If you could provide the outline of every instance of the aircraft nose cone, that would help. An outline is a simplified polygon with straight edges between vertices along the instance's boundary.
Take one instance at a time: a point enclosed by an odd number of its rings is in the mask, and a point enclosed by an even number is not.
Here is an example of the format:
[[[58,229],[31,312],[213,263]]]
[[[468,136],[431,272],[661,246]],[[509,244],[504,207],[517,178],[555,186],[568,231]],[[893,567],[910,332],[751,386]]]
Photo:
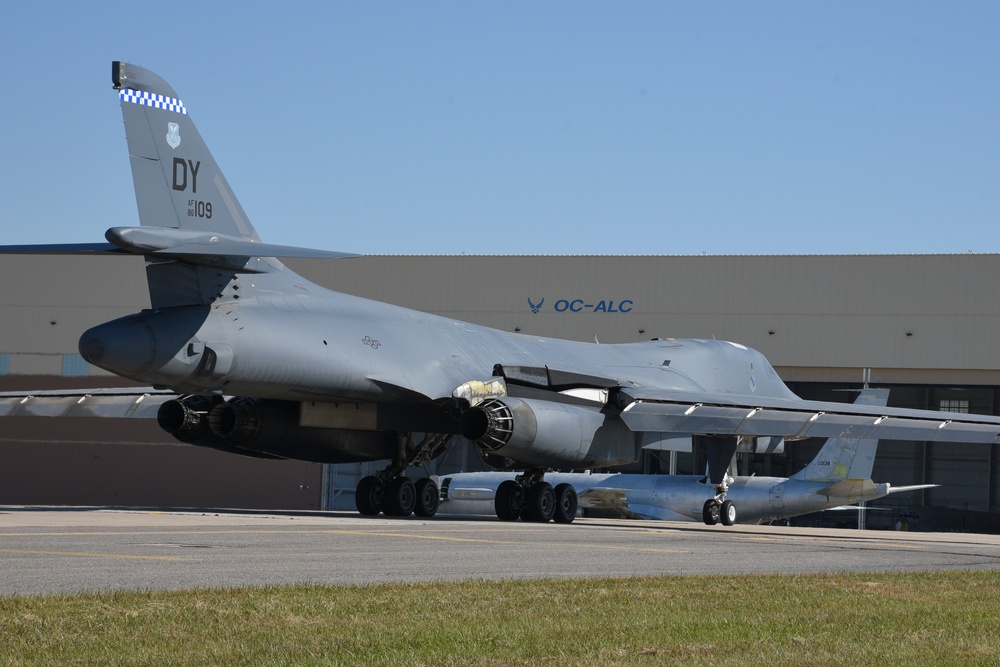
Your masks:
[[[79,341],[78,348],[81,355],[87,362],[114,373],[128,377],[133,376],[151,367],[155,356],[156,342],[152,331],[145,321],[134,316],[130,316],[99,325],[84,332]]]
[[[100,365],[104,352],[103,337],[94,333],[94,329],[90,329],[83,334],[78,343],[78,348],[81,355],[88,363],[95,365]]]

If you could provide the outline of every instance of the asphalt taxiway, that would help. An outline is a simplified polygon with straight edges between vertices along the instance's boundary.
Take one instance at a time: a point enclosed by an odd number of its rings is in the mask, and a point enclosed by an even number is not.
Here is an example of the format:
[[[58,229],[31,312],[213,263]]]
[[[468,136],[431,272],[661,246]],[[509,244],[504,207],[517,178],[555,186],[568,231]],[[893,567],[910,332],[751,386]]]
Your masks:
[[[690,523],[580,519],[570,525],[506,523],[491,519],[436,518],[431,520],[367,518],[354,514],[258,514],[190,511],[58,510],[0,507],[0,595],[28,595],[64,592],[254,586],[297,583],[358,584],[475,579],[665,575],[969,569],[1000,569],[1000,536],[951,533],[908,533],[753,526],[713,527]]]

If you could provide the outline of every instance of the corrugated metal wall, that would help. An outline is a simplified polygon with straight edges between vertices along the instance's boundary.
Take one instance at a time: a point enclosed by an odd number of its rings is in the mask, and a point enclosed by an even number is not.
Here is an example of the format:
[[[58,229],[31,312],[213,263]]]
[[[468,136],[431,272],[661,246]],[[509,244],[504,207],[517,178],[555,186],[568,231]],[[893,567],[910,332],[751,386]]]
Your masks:
[[[907,370],[954,370],[983,381],[982,373],[1000,378],[1000,351],[989,335],[1000,323],[1000,255],[880,256],[538,257],[367,257],[336,262],[298,260],[294,266],[316,282],[352,293],[500,328],[541,335],[607,342],[626,342],[658,337],[718,338],[737,341],[761,350],[777,368],[876,369],[890,383]],[[529,302],[542,307],[533,313]]]
[[[1000,350],[990,335],[1000,324],[1000,254],[991,255],[611,257],[565,256],[372,256],[342,260],[298,260],[289,264],[317,283],[342,291],[500,328],[540,335],[607,342],[626,342],[658,337],[726,338],[758,348],[780,369],[806,369],[815,380],[823,369],[875,369],[894,373],[882,381],[893,382],[903,372],[952,371],[982,383],[1000,376]],[[89,326],[148,307],[142,262],[137,258],[4,256],[0,269],[0,353],[8,354],[9,374],[29,373],[34,365],[43,373],[62,366],[29,359],[30,355],[75,354],[78,335]],[[542,306],[534,313],[529,302]]]
[[[25,505],[104,505],[158,507],[222,507],[318,510],[322,505],[323,465],[293,461],[269,461],[231,455],[179,443],[161,430],[152,420],[17,418],[3,419],[0,431],[0,504]],[[0,376],[0,391],[33,390],[133,385],[115,377]]]
[[[997,411],[994,390],[1000,386],[1000,348],[993,337],[1000,324],[1000,255],[703,257],[373,256],[344,260],[300,260],[290,264],[307,277],[330,288],[512,331],[608,343],[663,337],[712,337],[738,341],[765,352],[785,380],[801,383],[860,383],[862,368],[871,368],[875,384],[898,383],[892,404],[933,407],[930,393],[958,385],[972,395],[972,411]],[[106,425],[77,423],[40,438],[32,437],[33,424],[9,429],[0,444],[2,502],[116,502],[146,505],[237,505],[249,507],[318,507],[325,501],[318,465],[280,464],[225,456],[175,444],[153,428],[137,440],[148,446],[87,442],[108,439]],[[0,387],[31,390],[43,381],[66,387],[121,383],[92,368],[90,377],[68,378],[81,370],[75,342],[85,328],[149,306],[141,258],[4,256],[0,263]],[[1000,473],[997,453],[986,449],[884,443],[875,472],[895,484],[931,482],[946,486],[919,494],[929,503],[997,511]],[[101,493],[116,485],[128,493],[116,497]],[[161,484],[163,470],[177,483]],[[796,454],[786,462],[790,468],[800,465]],[[339,491],[327,488],[326,501]]]

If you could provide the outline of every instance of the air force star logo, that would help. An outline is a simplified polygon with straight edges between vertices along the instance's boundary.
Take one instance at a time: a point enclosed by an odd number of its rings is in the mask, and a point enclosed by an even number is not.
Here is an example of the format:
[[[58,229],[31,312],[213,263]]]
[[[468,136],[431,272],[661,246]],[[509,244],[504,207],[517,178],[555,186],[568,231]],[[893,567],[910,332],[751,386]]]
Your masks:
[[[179,124],[170,121],[167,125],[166,143],[173,149],[175,149],[180,145],[181,141],[179,133]]]
[[[531,300],[531,298],[528,298],[528,303],[531,310],[533,314],[537,314],[540,310],[544,302],[544,298],[540,300],[539,304],[534,304]]]

